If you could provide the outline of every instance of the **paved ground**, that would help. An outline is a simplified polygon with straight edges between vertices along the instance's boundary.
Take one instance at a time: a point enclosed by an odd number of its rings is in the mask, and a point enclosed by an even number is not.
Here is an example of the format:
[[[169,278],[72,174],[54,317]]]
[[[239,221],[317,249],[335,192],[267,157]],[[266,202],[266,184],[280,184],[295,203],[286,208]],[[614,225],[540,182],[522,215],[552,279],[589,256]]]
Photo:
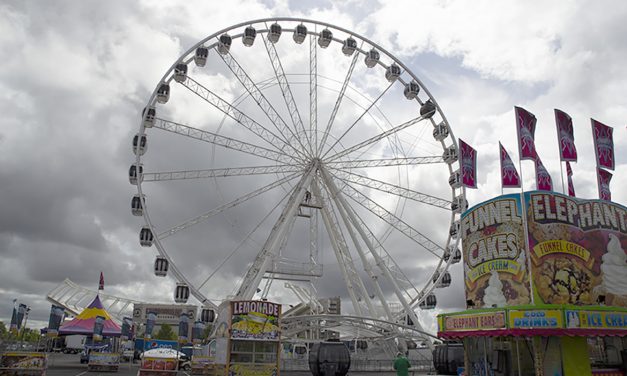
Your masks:
[[[56,353],[53,353],[49,355],[49,366],[46,375],[51,376],[110,376],[114,375],[121,376],[136,376],[139,364],[121,363],[118,373],[104,372],[87,372],[87,364],[80,364],[80,356]],[[395,376],[394,372],[349,372],[349,376]],[[301,372],[285,371],[280,373],[283,376],[311,376],[310,372]],[[178,376],[190,376],[188,372],[179,371]],[[429,375],[426,373],[417,373],[412,374],[410,371],[410,376],[418,376]]]

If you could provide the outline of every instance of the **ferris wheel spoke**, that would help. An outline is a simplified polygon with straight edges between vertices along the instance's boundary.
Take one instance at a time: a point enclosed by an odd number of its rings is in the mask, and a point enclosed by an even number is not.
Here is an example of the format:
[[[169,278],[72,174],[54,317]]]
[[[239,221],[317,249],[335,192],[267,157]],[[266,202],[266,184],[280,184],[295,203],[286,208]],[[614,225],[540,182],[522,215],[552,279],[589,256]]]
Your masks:
[[[311,146],[307,132],[304,126],[291,89],[274,44],[263,34],[261,36],[265,46],[281,90],[289,113],[297,132],[303,131],[304,141],[299,137],[300,143]],[[311,149],[308,150],[311,154]]]
[[[315,34],[309,36],[310,42],[310,51],[309,58],[310,62],[309,67],[309,88],[310,110],[309,135],[313,138],[311,148],[316,151],[318,146],[317,123],[317,83],[317,52],[316,37]]]
[[[427,164],[444,163],[442,156],[428,156],[426,157],[418,157],[396,158],[374,159],[358,160],[360,159],[350,160],[334,161],[326,162],[325,164],[332,168],[341,169],[363,168],[372,167],[404,166],[409,166]]]
[[[147,172],[143,173],[143,182],[158,181],[201,179],[223,177],[244,176],[285,173],[291,173],[303,170],[300,167],[292,165],[280,165],[276,166],[261,166],[230,168],[221,168],[197,170],[179,171],[153,172]]]
[[[304,150],[304,145],[300,144],[302,149],[300,150],[294,147],[290,141],[296,139],[298,143],[302,142],[294,132],[285,122],[265,96],[258,86],[254,82],[243,68],[229,52],[223,54],[216,52],[216,53],[225,63],[250,95],[255,101],[267,117],[283,137],[288,134],[291,134],[290,140],[281,137],[284,144],[288,145],[297,153],[302,157],[305,157],[301,150]]]
[[[162,232],[157,236],[160,241],[180,231],[202,222],[213,216],[222,212],[227,209],[234,207],[262,194],[287,182],[299,176],[299,173],[294,173],[265,186],[251,192],[234,200],[219,206],[205,213],[188,220],[167,230]]]
[[[370,104],[361,114],[335,141],[328,149],[326,153],[323,156],[323,158],[345,137],[354,126],[358,123],[385,94],[394,84],[394,82],[390,82],[386,89],[381,92],[377,98],[370,103]]]
[[[372,188],[377,190],[413,200],[419,202],[448,210],[451,206],[451,201],[419,192],[371,178],[358,174],[336,169],[334,171],[334,175],[345,180],[368,188]]]
[[[327,139],[343,98],[345,97],[345,92],[347,88],[358,58],[361,55],[357,54],[354,54],[350,65],[346,74],[341,88],[339,92],[335,103],[328,122],[325,128],[322,139],[318,148],[317,152],[318,156],[322,151]]]
[[[434,255],[439,258],[443,255],[444,249],[439,245],[428,238],[401,219],[350,185],[341,179],[333,179],[340,184],[339,188],[341,192],[349,197],[354,201],[375,215],[380,218],[415,242]]]
[[[406,122],[392,128],[380,134],[355,145],[333,155],[325,159],[325,163],[329,162],[348,155],[352,153],[375,143],[409,127],[419,122],[428,118],[427,116],[420,116]]]
[[[239,110],[233,105],[226,101],[210,90],[188,76],[181,84],[191,91],[223,113],[234,120],[245,128],[282,152],[295,158],[296,156],[285,151],[288,146],[282,139],[266,128]]]
[[[223,136],[215,133],[195,128],[182,124],[159,118],[155,119],[154,127],[160,129],[173,133],[210,143],[218,146],[260,157],[266,159],[283,163],[294,163],[293,158],[289,155],[266,148],[232,138]]]

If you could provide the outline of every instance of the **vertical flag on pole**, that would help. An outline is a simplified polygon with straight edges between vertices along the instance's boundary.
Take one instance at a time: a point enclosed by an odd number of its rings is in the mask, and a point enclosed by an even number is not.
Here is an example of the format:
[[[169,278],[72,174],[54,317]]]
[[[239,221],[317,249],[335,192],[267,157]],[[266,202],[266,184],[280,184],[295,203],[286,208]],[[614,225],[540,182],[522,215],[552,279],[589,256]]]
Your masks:
[[[21,328],[22,322],[24,318],[27,309],[27,305],[25,304],[19,304],[19,305],[17,313],[17,330],[19,331]]]
[[[65,313],[63,307],[55,305],[52,305],[49,320],[48,326],[47,337],[57,337],[59,328],[63,319]]]
[[[540,157],[536,155],[535,163],[536,171],[536,178],[537,190],[549,191],[553,191],[552,184],[552,179],[550,175],[546,169],[543,165]]]
[[[144,338],[148,339],[152,338],[152,333],[156,322],[157,314],[154,312],[149,312],[148,311],[146,320]]]
[[[183,312],[182,311],[179,317],[178,336],[178,341],[181,343],[185,343],[188,341],[189,323],[189,317],[187,313]]]
[[[101,270],[100,274],[99,285],[98,290],[104,290],[104,280],[103,273]]]
[[[613,140],[613,128],[605,125],[591,118],[592,128],[592,132],[594,143],[595,152],[597,160],[597,166],[603,168],[614,170],[615,166]]]
[[[14,299],[13,302],[13,307],[12,316],[9,329],[11,333],[17,333],[18,329],[17,324],[17,299]]]
[[[536,155],[534,136],[535,138],[536,117],[531,113],[520,107],[515,107],[515,115],[516,119],[519,150],[520,160],[527,159],[535,160]]]
[[[572,178],[573,172],[570,165],[570,162],[566,161],[566,165],[568,184],[568,195],[572,197],[576,197],[575,192],[573,181]]]
[[[460,151],[460,161],[462,180],[462,185],[469,188],[477,188],[476,173],[476,150],[466,143],[463,140],[459,139]]]
[[[611,179],[613,175],[609,172],[600,168],[597,168],[598,187],[599,195],[599,199],[604,200],[611,201],[611,192],[609,187]]]
[[[520,177],[510,157],[505,149],[499,141],[500,155],[501,179],[503,188],[519,188],[521,185]]]
[[[93,329],[92,338],[94,342],[99,342],[103,340],[103,337],[104,323],[106,319],[104,316],[96,316]]]
[[[574,136],[572,118],[562,110],[554,109],[558,136],[558,141],[560,153],[560,161],[577,161],[577,151],[574,142]]]

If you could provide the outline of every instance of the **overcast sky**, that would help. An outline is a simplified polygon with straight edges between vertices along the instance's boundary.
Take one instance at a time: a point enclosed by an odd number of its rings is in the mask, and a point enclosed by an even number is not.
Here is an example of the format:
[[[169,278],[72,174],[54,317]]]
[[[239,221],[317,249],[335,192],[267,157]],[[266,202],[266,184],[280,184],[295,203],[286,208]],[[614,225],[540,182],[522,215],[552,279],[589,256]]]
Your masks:
[[[173,279],[157,279],[151,270],[156,250],[140,247],[136,238],[144,221],[131,215],[129,205],[136,188],[128,183],[128,166],[135,160],[129,142],[138,129],[141,111],[162,76],[181,55],[200,40],[228,26],[263,17],[299,17],[331,23],[369,38],[397,57],[424,82],[444,112],[456,136],[478,149],[478,189],[467,192],[470,206],[501,193],[497,142],[501,141],[516,162],[517,148],[513,106],[522,106],[537,116],[536,146],[558,192],[562,191],[553,108],[567,112],[573,119],[579,161],[573,165],[575,189],[579,198],[598,198],[590,122],[591,117],[614,128],[616,167],[611,185],[614,202],[627,203],[627,68],[626,22],[627,4],[623,1],[565,1],[548,4],[544,1],[412,1],[406,0],[320,1],[106,1],[4,1],[0,3],[0,252],[0,319],[8,323],[14,297],[32,307],[31,320],[46,321],[50,307],[44,296],[65,278],[95,289],[100,271],[104,271],[107,293],[154,302],[171,302]],[[196,228],[168,243],[185,273],[198,284],[231,252],[287,192],[283,191]],[[165,184],[151,190],[147,199],[155,225],[163,230],[272,181],[261,178],[256,186],[233,182],[211,185]],[[145,167],[151,171],[246,166],[246,159],[163,134],[150,137]],[[274,222],[264,223],[210,282],[206,294],[217,301],[232,293]],[[206,108],[190,111],[202,105],[188,92],[173,86],[172,94],[181,101],[159,113],[169,119],[202,128],[204,122],[219,122],[221,118]],[[360,61],[351,85],[353,100],[338,117],[348,119],[387,85]],[[244,91],[213,51],[207,68],[193,71],[223,97],[234,101]],[[405,243],[389,238],[386,248],[413,281],[423,281],[434,260],[414,255]],[[315,284],[320,296],[347,295],[328,241],[321,240],[321,256],[326,276]],[[259,40],[245,55],[240,41],[233,53],[258,81],[272,76],[272,68]],[[334,44],[335,54],[319,51],[319,70],[332,76],[318,83],[338,88],[350,62]],[[433,208],[422,206],[423,211],[405,210],[401,216],[434,239],[444,239],[450,222],[430,220]],[[289,34],[277,45],[287,72],[307,73],[308,43],[296,50]],[[444,310],[464,307],[461,266],[453,266],[453,287],[438,295]],[[424,169],[421,183],[426,192],[450,191],[444,166],[439,166],[440,174]],[[415,117],[404,103],[382,100],[381,111],[393,125]],[[435,150],[429,130],[423,140],[416,135],[415,156]],[[525,189],[535,189],[533,164],[522,162]],[[325,123],[334,102],[326,102],[321,88],[319,123]],[[288,293],[274,292],[272,296],[293,304],[297,299]],[[267,90],[268,97],[280,98],[276,86]],[[307,227],[298,222],[295,230],[307,234]],[[376,115],[363,125],[376,127]],[[305,250],[307,246],[301,237],[295,244]],[[402,99],[402,88],[394,87],[396,95]],[[308,120],[308,108],[301,109],[304,120]],[[279,110],[285,119],[290,119],[286,109]]]

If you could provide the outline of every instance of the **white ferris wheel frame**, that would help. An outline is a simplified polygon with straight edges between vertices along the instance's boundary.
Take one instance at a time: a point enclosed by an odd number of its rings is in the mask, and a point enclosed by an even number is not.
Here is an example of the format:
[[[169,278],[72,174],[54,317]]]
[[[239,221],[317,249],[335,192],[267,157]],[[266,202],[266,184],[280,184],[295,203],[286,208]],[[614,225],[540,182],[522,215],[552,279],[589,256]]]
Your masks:
[[[282,214],[265,244],[247,274],[234,299],[252,299],[265,272],[270,255],[279,247],[289,226],[288,218],[295,215],[308,187],[312,186],[315,194],[320,195],[321,188],[314,181],[314,175],[318,174],[334,196],[341,220],[352,225],[356,231],[346,224],[350,236],[362,260],[366,262],[366,252],[358,245],[361,241],[368,248],[382,274],[393,287],[395,294],[402,306],[402,311],[394,316],[389,310],[386,299],[376,281],[377,277],[369,267],[365,267],[367,274],[375,281],[376,293],[386,311],[386,319],[391,323],[398,323],[400,316],[408,317],[418,325],[419,321],[414,311],[429,295],[439,283],[454,259],[452,250],[458,249],[460,236],[448,236],[444,246],[435,245],[433,251],[443,251],[437,266],[425,285],[420,289],[414,288],[415,292],[407,291],[399,286],[398,271],[389,269],[390,262],[395,264],[392,258],[373,250],[379,245],[372,242],[379,242],[352,209],[345,197],[345,191],[336,185],[335,173],[342,174],[342,171],[327,168],[319,158],[312,158],[308,164],[298,166],[305,167],[305,171],[285,206]],[[362,45],[375,49],[399,66],[404,74],[408,75],[420,86],[420,90],[435,106],[435,114],[431,117],[420,117],[400,126],[407,127],[419,121],[428,120],[434,127],[438,124],[444,124],[448,129],[448,136],[439,141],[444,151],[451,147],[457,148],[457,141],[445,116],[434,98],[419,78],[403,63],[381,46],[367,38],[346,29],[327,23],[302,18],[276,17],[248,21],[227,27],[201,40],[181,55],[165,73],[152,93],[146,107],[156,106],[158,89],[162,83],[171,83],[176,65],[181,63],[188,64],[193,60],[194,53],[198,47],[206,47],[209,51],[218,46],[220,36],[231,31],[240,29],[250,25],[284,22],[298,22],[316,27],[307,29],[307,34],[311,39],[311,48],[316,49],[314,41],[320,34],[317,27],[339,31],[348,35],[360,42],[354,52],[355,56],[364,55],[368,52]],[[199,222],[211,215],[214,210],[223,210],[249,198],[245,196],[233,202],[228,203],[188,222],[157,235],[144,201],[142,201],[144,222],[153,232],[155,246],[159,255],[167,259],[169,263],[168,273],[172,274],[177,281],[188,286],[191,294],[204,306],[218,310],[218,305],[211,301],[189,281],[176,265],[161,243],[162,239],[188,226]],[[351,182],[368,186],[376,185],[376,189],[444,208],[460,197],[465,200],[465,188],[451,186],[451,202],[414,191],[404,190],[400,187],[353,174]],[[185,134],[191,137],[207,141],[216,145],[233,144],[233,141],[221,136],[161,119],[155,119],[161,122],[162,129]],[[142,181],[194,178],[215,174],[215,171],[183,171],[176,173],[143,174],[137,169],[137,188],[139,197],[143,197],[142,188]],[[237,149],[260,154],[267,159],[286,164],[292,162],[271,151],[240,142]],[[323,222],[333,243],[342,243],[343,239],[333,239],[336,235],[333,230],[338,220],[336,212],[321,209]],[[310,122],[317,122],[317,103],[315,81],[310,84]],[[373,307],[369,305],[369,313],[361,311],[354,291],[360,287],[347,286],[357,312],[357,316],[376,319],[373,315]],[[189,77],[190,85],[199,84],[195,92],[206,99],[220,102],[221,98],[210,97],[212,93]],[[414,237],[425,238],[422,234],[418,233],[409,225],[402,222],[391,226],[404,233],[412,233]],[[361,198],[365,205],[369,205],[380,218],[390,215],[373,202],[367,202],[367,198]],[[439,157],[415,157],[416,164],[443,162]],[[245,174],[266,173],[272,170],[272,166],[260,166],[258,170],[240,171],[236,173]],[[345,280],[352,278],[363,289],[363,284],[359,276],[352,275],[340,265]],[[310,80],[317,80],[316,62],[310,56]],[[264,36],[270,31],[268,27],[264,29],[256,29],[257,35],[263,39],[267,49],[270,43]],[[149,111],[145,112],[140,125],[139,138],[146,134],[144,124]],[[343,163],[334,160],[352,151],[346,150],[335,155],[333,159],[325,162],[332,166],[333,163]],[[277,81],[289,89],[289,83],[283,74],[281,78],[277,72]],[[460,213],[449,209],[451,213],[451,227],[458,219]],[[365,161],[343,162],[350,167],[364,165]],[[141,166],[142,154],[136,153],[135,166]],[[454,162],[446,164],[451,175],[454,171]],[[379,140],[393,133],[394,129],[382,133]],[[343,41],[334,36],[331,42],[342,44]],[[230,35],[235,40],[242,37],[243,33]],[[285,178],[275,182],[275,186],[289,180]],[[283,33],[293,32],[295,29],[282,29]],[[417,96],[415,99],[421,106],[424,102]],[[298,168],[280,170],[292,173]],[[398,80],[403,84],[408,84],[399,75]],[[237,68],[237,62],[230,61],[232,67]],[[343,91],[350,77],[346,76]],[[379,60],[376,64],[388,68]],[[435,122],[436,114],[442,121]],[[443,256],[449,251],[448,260]],[[341,257],[336,254],[341,265]],[[300,136],[295,137],[300,143]],[[344,93],[340,93],[339,101]],[[345,176],[351,174],[344,171]],[[359,144],[353,150],[358,150]],[[370,299],[365,299],[368,305]],[[301,119],[300,125],[304,126]],[[271,188],[263,187],[262,190]]]

